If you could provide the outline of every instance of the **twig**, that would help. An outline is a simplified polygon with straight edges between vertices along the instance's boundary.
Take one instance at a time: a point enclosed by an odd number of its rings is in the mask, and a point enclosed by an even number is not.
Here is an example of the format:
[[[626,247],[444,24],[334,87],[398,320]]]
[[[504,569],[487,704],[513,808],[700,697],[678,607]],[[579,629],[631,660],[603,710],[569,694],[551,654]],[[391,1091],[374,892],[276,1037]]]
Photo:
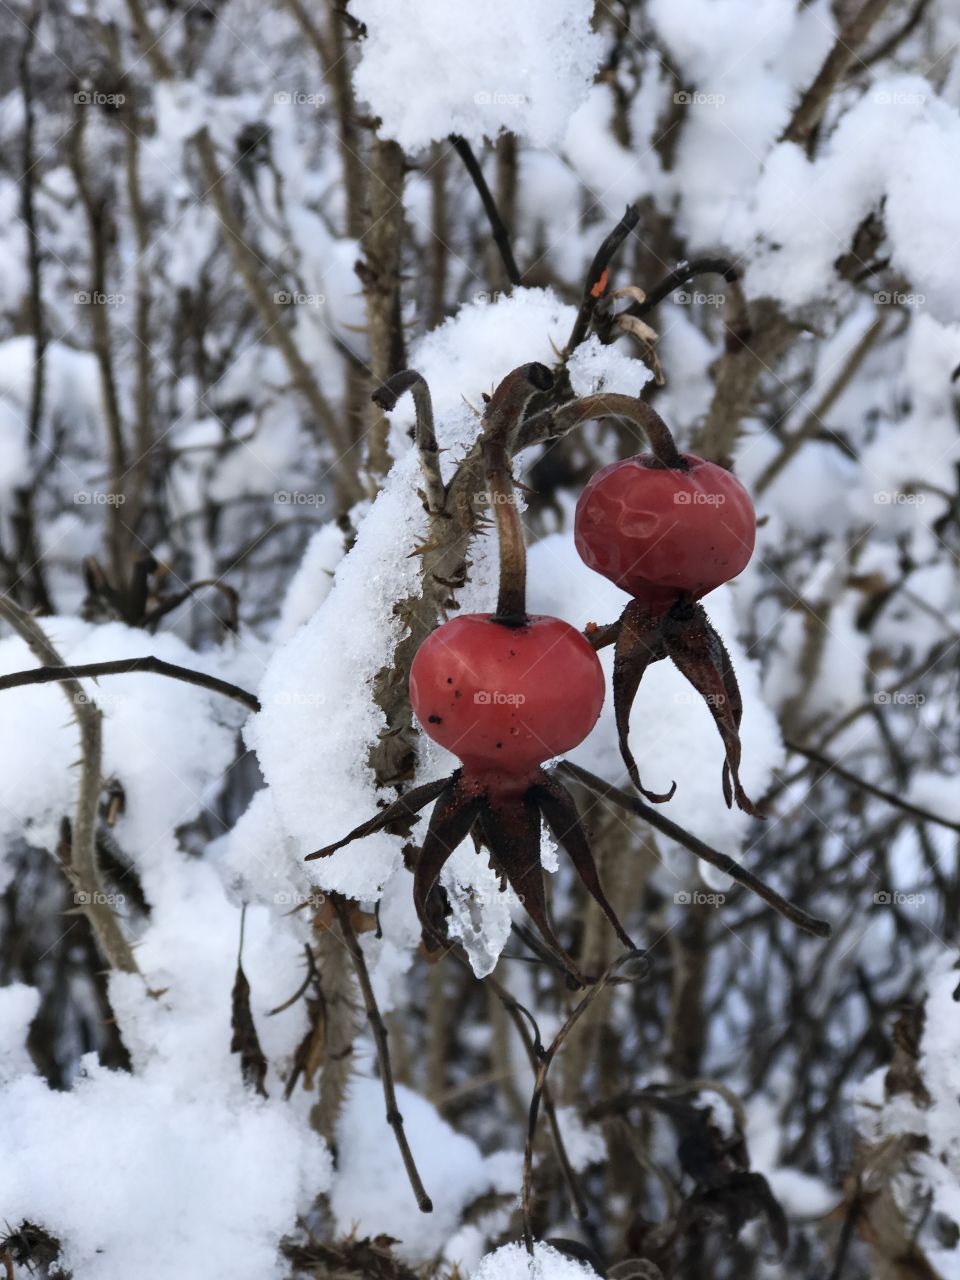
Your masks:
[[[294,385],[304,398],[309,408],[315,433],[320,427],[338,456],[348,454],[351,443],[344,428],[300,350],[288,325],[283,321],[279,305],[273,301],[260,273],[260,260],[247,243],[243,225],[226,189],[226,177],[220,166],[212,139],[205,125],[195,134],[194,142],[201,166],[205,186],[204,197],[212,203],[222,231],[224,244],[235,269],[240,277],[264,330],[264,338],[278,350],[286,365]],[[348,495],[360,496],[359,481],[352,468],[338,467],[338,480]]]
[[[495,200],[484,177],[482,170],[468,142],[460,135],[451,135],[451,142],[462,160],[480,196],[490,226],[493,239],[500,254],[508,278],[512,286],[521,286],[522,278],[511,248],[508,230],[501,217]]]
[[[420,1211],[424,1213],[432,1212],[433,1204],[423,1185],[407,1141],[403,1125],[403,1119],[397,1104],[387,1039],[387,1031],[379,1011],[363,952],[352,926],[348,907],[340,895],[333,895],[329,896],[334,906],[343,939],[353,960],[364,1001],[367,1017],[375,1042],[380,1068],[381,1079],[387,1110],[387,1120],[394,1132],[397,1144]]]
[[[689,850],[697,857],[720,870],[756,894],[782,916],[805,931],[820,937],[830,937],[832,930],[828,922],[813,916],[784,898],[768,885],[727,855],[715,850],[644,802],[613,786],[569,761],[564,759],[556,767],[558,771],[580,782],[595,794],[642,818],[652,827]]]
[[[610,263],[627,237],[635,228],[639,220],[638,208],[632,204],[627,206],[621,219],[600,245],[587,273],[580,307],[565,350],[570,354],[587,336],[595,308],[606,287],[606,277]]]
[[[428,514],[435,515],[442,513],[445,499],[445,489],[439,465],[439,451],[436,438],[431,395],[425,379],[416,370],[402,370],[390,378],[373,394],[372,399],[386,412],[392,411],[401,395],[408,390],[412,393],[416,414],[416,439],[425,485]]]
[[[81,770],[70,848],[70,862],[64,868],[74,890],[75,900],[87,918],[101,953],[111,968],[130,973],[139,972],[131,947],[124,935],[102,885],[97,856],[97,824],[101,782],[102,746],[102,713],[72,674],[62,679],[64,690],[80,732],[81,748]],[[44,664],[64,669],[63,660],[37,621],[8,598],[0,594],[0,614]]]
[[[577,1004],[547,1048],[540,1053],[530,1108],[528,1126],[524,1152],[522,1192],[522,1211],[525,1243],[528,1253],[533,1254],[534,1250],[531,1215],[532,1166],[534,1144],[540,1107],[550,1067],[570,1031],[593,1002],[626,963],[642,960],[642,952],[625,952],[614,960]],[[646,972],[643,964],[634,977],[641,977]]]
[[[369,164],[369,225],[362,238],[364,258],[356,263],[355,270],[362,284],[366,309],[369,368],[375,386],[383,383],[406,366],[401,290],[405,226],[403,196],[406,165],[405,153],[394,140],[375,138]],[[388,445],[389,421],[381,410],[369,419],[367,435],[367,464],[371,487],[373,491],[392,465]]]
[[[763,493],[807,440],[811,438],[824,423],[825,417],[850,383],[884,329],[884,316],[879,316],[865,331],[847,356],[837,376],[831,383],[815,406],[807,415],[798,428],[785,438],[781,449],[764,470],[756,482],[754,488],[757,495]]]
[[[790,751],[803,756],[824,770],[818,781],[828,774],[832,774],[863,791],[920,820],[930,822],[955,831],[960,832],[960,822],[950,820],[905,800],[898,795],[873,784],[845,769],[836,761],[813,749],[802,746],[786,739],[784,744]]]
[[[728,285],[739,282],[739,270],[726,258],[702,258],[680,263],[648,292],[644,302],[636,302],[628,308],[629,314],[641,318],[650,312],[674,290],[704,274],[720,274]]]
[[[29,685],[56,682],[70,684],[82,678],[145,672],[173,678],[230,697],[255,712],[262,708],[256,696],[224,680],[150,656],[86,664],[67,665],[51,650],[56,662],[34,669],[0,676],[0,691]],[[78,684],[76,689],[83,694]]]
[[[780,141],[807,144],[821,119],[831,96],[857,56],[856,52],[887,7],[889,0],[866,0],[863,5],[850,21],[843,26],[834,45],[812,83],[802,97],[791,120],[781,136]]]
[[[553,1147],[566,1186],[575,1217],[581,1222],[589,1216],[586,1200],[569,1157],[560,1128],[553,1097],[545,1079],[541,1093],[543,1109],[549,1125]],[[482,980],[495,994],[514,1025],[523,1044],[535,1076],[539,1069],[543,1048],[539,1030],[533,1015],[491,974]],[[453,955],[469,968],[469,961],[457,951],[451,951]]]
[[[920,23],[929,4],[930,0],[918,0],[903,24],[875,49],[864,55],[861,60],[864,66],[869,67],[891,55],[904,40],[908,38]]]

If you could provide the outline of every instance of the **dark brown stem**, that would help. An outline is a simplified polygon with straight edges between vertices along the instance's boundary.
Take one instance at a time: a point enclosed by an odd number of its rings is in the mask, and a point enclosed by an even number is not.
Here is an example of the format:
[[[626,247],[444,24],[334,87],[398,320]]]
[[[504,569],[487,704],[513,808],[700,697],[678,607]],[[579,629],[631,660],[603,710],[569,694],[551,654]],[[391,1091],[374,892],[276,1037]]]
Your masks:
[[[402,1116],[398,1107],[387,1040],[387,1031],[379,1011],[363,952],[352,926],[348,907],[340,895],[331,895],[343,939],[353,961],[364,1002],[368,1021],[375,1041],[387,1114],[387,1121],[393,1130],[403,1163],[420,1211],[424,1213],[432,1212],[433,1204],[423,1185],[405,1134]]]
[[[416,370],[408,369],[399,372],[391,377],[374,392],[371,398],[385,413],[392,411],[401,395],[408,391],[412,392],[416,413],[416,439],[424,480],[428,513],[435,515],[443,511],[445,499],[445,490],[439,466],[439,450],[436,438],[431,395],[425,379]]]
[[[259,701],[254,695],[228,682],[201,672],[178,666],[152,656],[76,665],[50,665],[0,676],[0,691],[29,685],[55,682],[65,683],[84,678],[140,672],[146,672],[176,679],[229,697],[255,712],[261,709]]]
[[[520,286],[522,282],[521,275],[513,255],[508,230],[501,217],[495,200],[484,177],[482,170],[469,144],[464,138],[457,135],[451,135],[451,142],[462,160],[480,196],[490,226],[493,239],[500,254],[508,278],[512,286]]]
[[[495,620],[507,626],[520,626],[526,621],[526,555],[522,523],[515,493],[511,464],[512,445],[524,411],[530,400],[537,393],[549,390],[553,385],[553,375],[543,364],[531,363],[513,370],[498,386],[487,407],[481,448],[487,482],[487,496],[497,524],[499,544],[500,582]]]
[[[642,818],[653,828],[685,847],[697,857],[718,869],[753,892],[781,915],[805,931],[820,937],[830,937],[832,930],[829,923],[809,914],[784,898],[764,882],[740,865],[730,856],[715,850],[644,802],[613,786],[569,761],[563,760],[557,767],[557,771],[583,784],[593,793]]]
[[[586,338],[596,305],[606,289],[606,275],[610,263],[624,241],[637,225],[640,216],[636,206],[631,204],[627,206],[623,216],[619,222],[603,241],[595,256],[587,274],[580,306],[566,349],[568,355]]]
[[[830,774],[902,811],[921,821],[930,822],[955,831],[960,831],[960,822],[953,821],[924,808],[913,804],[893,793],[867,781],[845,769],[836,761],[831,759],[820,752],[800,745],[787,739],[784,744],[790,751],[803,756],[823,771],[817,781]]]
[[[553,1061],[572,1029],[596,998],[626,963],[642,960],[641,952],[626,952],[615,959],[576,1005],[548,1047],[540,1053],[530,1107],[528,1127],[524,1152],[522,1194],[522,1211],[525,1243],[528,1253],[534,1254],[534,1243],[532,1228],[531,1201],[533,1152],[540,1106],[547,1084],[547,1076]],[[634,977],[641,977],[646,970],[642,963]]]
[[[665,468],[684,471],[688,470],[688,464],[678,450],[670,430],[660,416],[650,405],[635,397],[612,393],[602,393],[573,400],[555,409],[547,409],[527,419],[518,434],[516,451],[538,443],[549,443],[560,439],[575,427],[588,420],[616,417],[628,420],[643,430],[656,459]]]

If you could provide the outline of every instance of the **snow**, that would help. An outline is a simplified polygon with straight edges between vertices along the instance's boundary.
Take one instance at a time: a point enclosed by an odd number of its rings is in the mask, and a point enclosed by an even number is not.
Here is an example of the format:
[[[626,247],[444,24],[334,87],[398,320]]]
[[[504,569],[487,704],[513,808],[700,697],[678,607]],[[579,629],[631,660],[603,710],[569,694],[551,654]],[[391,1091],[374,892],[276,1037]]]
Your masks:
[[[354,1076],[339,1123],[340,1155],[330,1201],[342,1234],[356,1230],[360,1236],[384,1233],[397,1239],[399,1255],[415,1265],[426,1262],[438,1254],[459,1223],[466,1204],[493,1189],[501,1191],[519,1189],[520,1162],[518,1153],[500,1153],[485,1158],[471,1140],[451,1128],[425,1099],[403,1085],[397,1088],[398,1103],[417,1166],[434,1207],[430,1215],[419,1214],[396,1144],[386,1122],[381,1082]]]
[[[153,1280],[189,1269],[191,1274],[229,1274],[239,1280],[279,1279],[287,1273],[276,1252],[282,1234],[295,1230],[297,1213],[307,1213],[316,1194],[329,1186],[330,1164],[320,1140],[283,1104],[251,1100],[238,1083],[232,1093],[199,1072],[188,1089],[157,1070],[133,1076],[100,1068],[94,1055],[84,1057],[81,1076],[70,1092],[53,1092],[38,1078],[23,1075],[0,1094],[0,1143],[17,1158],[0,1163],[0,1197],[7,1222],[38,1221],[63,1243],[62,1265],[83,1280],[114,1280],[121,1275]]]
[[[571,1258],[546,1243],[537,1243],[532,1258],[522,1244],[508,1244],[487,1255],[472,1274],[471,1280],[586,1280],[597,1275],[593,1268]]]
[[[519,7],[508,0],[489,0],[482,7],[460,0],[351,0],[350,12],[368,27],[354,81],[356,92],[381,119],[380,133],[413,151],[458,133],[475,145],[507,129],[543,148],[560,142],[568,118],[585,97],[602,54],[602,39],[591,30],[593,7],[589,0],[538,0]]]

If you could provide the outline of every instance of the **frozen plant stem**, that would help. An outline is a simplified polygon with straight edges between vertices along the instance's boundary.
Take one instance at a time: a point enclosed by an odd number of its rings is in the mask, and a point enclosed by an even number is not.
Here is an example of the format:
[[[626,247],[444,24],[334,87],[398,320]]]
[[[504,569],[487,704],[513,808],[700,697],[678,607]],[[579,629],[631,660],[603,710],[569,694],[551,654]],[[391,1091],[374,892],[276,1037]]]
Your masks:
[[[641,817],[652,827],[680,844],[702,860],[714,866],[753,892],[786,919],[805,931],[819,937],[830,937],[832,931],[829,923],[811,915],[787,900],[729,856],[715,850],[644,802],[613,786],[566,759],[557,766],[557,771],[587,787],[594,795],[610,801],[622,809]]]
[[[514,370],[499,386],[487,406],[481,446],[488,491],[487,496],[496,520],[499,541],[500,583],[495,621],[507,626],[520,626],[526,622],[526,557],[522,523],[515,493],[511,464],[512,445],[525,409],[534,395],[551,389],[554,377],[544,365],[531,363]]]
[[[70,676],[61,682],[80,732],[81,745],[80,778],[75,816],[71,834],[70,861],[65,870],[78,904],[87,918],[102,956],[112,969],[133,973],[139,972],[131,947],[120,928],[118,920],[104,893],[98,865],[96,843],[98,811],[101,787],[102,715],[93,700],[87,696],[76,678]],[[0,615],[25,642],[43,664],[64,668],[63,660],[35,619],[5,596],[0,595]]]
[[[397,1104],[387,1039],[387,1031],[378,1007],[363,952],[351,923],[349,908],[340,895],[332,894],[331,898],[337,917],[342,937],[354,963],[368,1019],[376,1046],[387,1113],[387,1120],[393,1130],[403,1163],[420,1211],[424,1213],[432,1212],[433,1204],[423,1185],[405,1134],[402,1117]]]
[[[408,391],[412,393],[416,415],[416,440],[424,481],[428,514],[434,516],[444,512],[445,490],[439,465],[439,450],[436,438],[431,395],[425,379],[417,371],[408,369],[399,372],[390,378],[373,393],[372,399],[385,413],[392,411],[401,395]]]
[[[628,976],[628,981],[645,976],[646,968],[642,953],[626,952],[616,958],[576,1005],[546,1050],[538,1043],[538,1064],[531,1101],[524,1153],[522,1192],[522,1211],[525,1246],[531,1256],[534,1252],[534,1239],[532,1229],[532,1174],[533,1152],[540,1107],[547,1085],[547,1075],[554,1060],[571,1030],[601,992],[626,964],[631,963],[636,967],[636,972]]]

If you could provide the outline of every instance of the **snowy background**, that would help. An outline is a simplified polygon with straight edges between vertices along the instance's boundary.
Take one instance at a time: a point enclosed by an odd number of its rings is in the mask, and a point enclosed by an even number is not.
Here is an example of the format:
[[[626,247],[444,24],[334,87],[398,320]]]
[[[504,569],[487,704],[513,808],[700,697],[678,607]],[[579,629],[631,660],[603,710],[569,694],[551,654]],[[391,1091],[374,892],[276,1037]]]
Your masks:
[[[960,625],[960,9],[954,0],[346,0],[11,1],[2,5],[0,156],[0,1261],[8,1274],[96,1280],[319,1277],[442,1280],[960,1278],[958,629]],[[808,937],[636,818],[578,791],[609,898],[650,959],[644,979],[604,990],[565,1041],[548,1077],[567,1168],[541,1109],[532,1167],[533,1254],[524,1247],[520,1192],[533,1074],[526,1007],[547,1046],[580,998],[527,943],[519,905],[466,842],[442,873],[457,954],[429,959],[421,947],[403,838],[381,832],[318,863],[302,861],[395,797],[397,742],[411,748],[404,784],[442,777],[455,762],[408,724],[388,685],[418,595],[427,529],[409,396],[386,418],[368,396],[390,372],[415,367],[430,384],[446,480],[477,439],[483,394],[527,360],[550,365],[568,394],[643,392],[687,448],[732,466],[758,507],[758,551],[746,571],[705,603],[733,658],[745,700],[743,786],[770,814],[762,823],[722,803],[720,744],[707,709],[666,662],[647,674],[631,718],[631,742],[646,786],[678,791],[662,812],[834,926],[830,940]],[[575,498],[594,469],[645,447],[630,423],[605,420],[521,455],[531,608],[582,626],[616,619],[627,597],[581,564],[571,538]],[[617,940],[563,857],[544,842],[551,908],[562,942],[588,973],[616,958]],[[420,1214],[387,1118],[378,1056],[336,906],[351,919],[387,1031],[404,1128],[434,1211]],[[75,666],[150,657],[233,685],[234,695],[147,671],[4,688],[3,676],[59,661]],[[639,218],[610,265],[608,295],[588,336],[569,348],[592,259],[630,203]],[[453,606],[489,611],[496,595],[496,539],[481,529]],[[610,705],[573,761],[624,787]],[[507,265],[466,160],[480,165],[517,266]],[[85,837],[97,863],[95,894],[70,873]],[[103,731],[98,754],[80,734],[93,720]]]

